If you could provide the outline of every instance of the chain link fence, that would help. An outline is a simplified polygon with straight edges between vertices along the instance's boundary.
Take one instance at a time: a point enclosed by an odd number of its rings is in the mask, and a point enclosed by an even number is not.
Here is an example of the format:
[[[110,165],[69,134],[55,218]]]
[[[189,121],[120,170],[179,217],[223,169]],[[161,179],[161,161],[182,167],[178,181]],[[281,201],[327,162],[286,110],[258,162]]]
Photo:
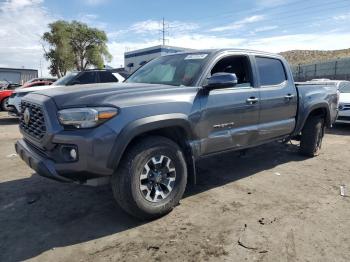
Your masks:
[[[292,69],[295,81],[308,81],[314,79],[325,78],[333,80],[350,80],[350,58],[345,58],[324,62],[314,63],[312,64],[300,65],[292,67]]]

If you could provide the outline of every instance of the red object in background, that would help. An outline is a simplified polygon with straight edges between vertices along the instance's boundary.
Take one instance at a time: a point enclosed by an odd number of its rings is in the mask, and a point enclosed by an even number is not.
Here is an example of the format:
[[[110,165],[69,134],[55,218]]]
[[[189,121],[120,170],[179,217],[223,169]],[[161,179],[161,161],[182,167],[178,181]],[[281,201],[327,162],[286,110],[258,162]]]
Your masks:
[[[10,96],[13,92],[13,90],[8,90],[4,89],[6,90],[0,90],[0,104],[1,110],[6,111],[7,109],[7,101]]]
[[[0,110],[4,111],[8,111],[7,104],[8,99],[14,91],[14,89],[20,86],[21,85],[14,84],[10,84],[2,88],[5,88],[3,89],[2,90],[0,86]],[[32,82],[30,81],[24,84],[21,88],[27,88],[37,86],[45,86],[50,85],[55,81],[53,80],[40,80]]]
[[[48,81],[50,80],[46,81],[47,80],[43,81],[42,80],[40,81],[28,82],[24,84],[23,84],[22,88],[25,88],[37,86],[45,86],[50,85],[55,81]]]

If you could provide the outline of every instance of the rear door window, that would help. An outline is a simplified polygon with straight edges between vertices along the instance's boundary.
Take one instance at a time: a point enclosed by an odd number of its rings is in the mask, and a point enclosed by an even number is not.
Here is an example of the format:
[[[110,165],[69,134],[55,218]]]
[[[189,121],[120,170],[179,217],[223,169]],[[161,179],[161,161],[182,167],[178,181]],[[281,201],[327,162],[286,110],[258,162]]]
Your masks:
[[[85,84],[96,83],[96,77],[95,72],[85,72],[81,74],[72,82],[75,84]]]
[[[108,72],[101,71],[100,73],[99,71],[99,75],[100,81],[101,83],[118,82],[118,80],[112,73]]]
[[[281,84],[287,80],[287,78],[284,67],[281,61],[277,59],[272,58],[260,57],[256,57],[256,61],[258,69],[260,80],[260,85],[263,86],[277,85]]]
[[[342,93],[350,93],[350,82],[344,82],[340,84],[339,91]]]

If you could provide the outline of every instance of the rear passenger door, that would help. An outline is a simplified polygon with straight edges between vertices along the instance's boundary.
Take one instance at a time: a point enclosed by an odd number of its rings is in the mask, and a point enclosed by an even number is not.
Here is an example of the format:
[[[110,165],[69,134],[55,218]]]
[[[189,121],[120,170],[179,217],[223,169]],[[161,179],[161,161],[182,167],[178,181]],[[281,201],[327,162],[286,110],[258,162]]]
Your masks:
[[[297,101],[297,92],[291,75],[289,70],[283,62],[277,58],[271,57],[256,56],[255,59],[259,82],[260,92],[260,103],[259,126],[259,141],[261,142],[284,136],[293,132],[296,123]]]

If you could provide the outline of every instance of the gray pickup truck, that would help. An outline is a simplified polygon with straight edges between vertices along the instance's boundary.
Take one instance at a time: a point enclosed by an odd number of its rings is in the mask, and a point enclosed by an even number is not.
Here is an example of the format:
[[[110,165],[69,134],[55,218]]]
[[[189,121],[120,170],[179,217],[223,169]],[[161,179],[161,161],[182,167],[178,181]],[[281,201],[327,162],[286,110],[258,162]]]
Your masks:
[[[330,127],[337,117],[338,94],[335,89],[325,85],[310,85],[294,84],[291,70],[282,56],[255,51],[226,49],[222,50],[207,50],[169,55],[153,60],[138,70],[123,83],[97,84],[53,89],[35,92],[24,97],[21,105],[20,128],[23,138],[16,142],[16,151],[23,160],[40,175],[63,182],[76,182],[84,184],[100,184],[104,181],[110,181],[117,203],[128,213],[141,219],[149,219],[161,216],[172,210],[180,201],[188,181],[196,183],[196,160],[224,152],[245,149],[278,140],[299,139],[301,153],[311,157],[317,155],[320,150],[325,127]]]

